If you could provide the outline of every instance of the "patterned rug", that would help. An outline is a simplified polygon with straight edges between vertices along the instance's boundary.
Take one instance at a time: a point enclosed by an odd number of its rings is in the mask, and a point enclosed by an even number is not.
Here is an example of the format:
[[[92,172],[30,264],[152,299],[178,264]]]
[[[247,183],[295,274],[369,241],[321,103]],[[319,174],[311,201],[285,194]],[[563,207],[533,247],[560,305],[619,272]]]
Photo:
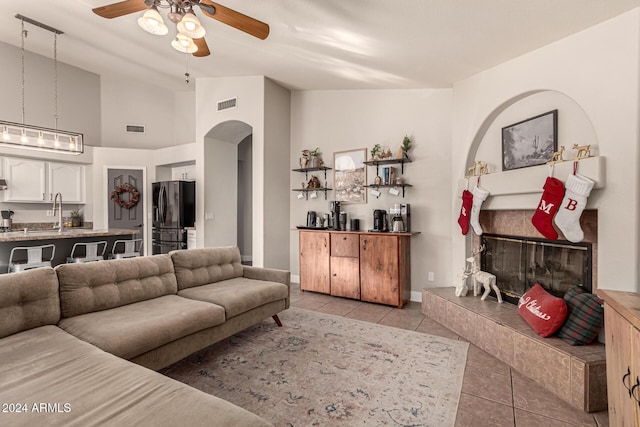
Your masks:
[[[268,420],[278,426],[384,425],[403,426],[454,426],[461,389],[468,346],[465,342],[290,307],[279,316],[285,326],[278,328],[271,318],[190,356],[161,371],[165,375],[238,405]]]

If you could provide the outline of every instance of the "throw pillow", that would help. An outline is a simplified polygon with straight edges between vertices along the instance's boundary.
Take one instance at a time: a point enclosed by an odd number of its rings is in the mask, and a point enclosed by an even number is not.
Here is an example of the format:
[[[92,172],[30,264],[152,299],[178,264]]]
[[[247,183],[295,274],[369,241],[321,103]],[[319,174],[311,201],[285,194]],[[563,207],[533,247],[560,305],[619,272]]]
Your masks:
[[[603,300],[592,294],[584,291],[581,287],[575,285],[570,287],[564,295],[564,299],[568,308],[568,316],[566,321],[562,327],[558,330],[558,336],[570,345],[584,345],[593,342],[597,337],[604,323],[604,313]]]
[[[520,297],[518,304],[518,309],[521,316],[536,332],[539,336],[546,337],[553,335],[564,323],[567,315],[567,307],[565,301],[548,293],[541,285],[535,284],[530,290]]]

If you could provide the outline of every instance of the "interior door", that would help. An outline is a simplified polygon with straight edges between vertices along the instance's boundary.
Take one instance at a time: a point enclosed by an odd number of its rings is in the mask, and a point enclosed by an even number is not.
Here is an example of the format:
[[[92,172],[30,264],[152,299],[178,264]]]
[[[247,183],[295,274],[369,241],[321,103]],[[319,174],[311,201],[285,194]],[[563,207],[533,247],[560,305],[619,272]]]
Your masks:
[[[144,240],[144,217],[143,204],[144,194],[143,171],[140,169],[108,169],[108,185],[109,195],[118,186],[127,183],[136,188],[140,194],[138,203],[130,209],[120,206],[114,201],[108,199],[108,225],[109,229],[137,229],[141,232],[138,236]],[[129,201],[130,193],[121,193],[120,198],[125,201]]]

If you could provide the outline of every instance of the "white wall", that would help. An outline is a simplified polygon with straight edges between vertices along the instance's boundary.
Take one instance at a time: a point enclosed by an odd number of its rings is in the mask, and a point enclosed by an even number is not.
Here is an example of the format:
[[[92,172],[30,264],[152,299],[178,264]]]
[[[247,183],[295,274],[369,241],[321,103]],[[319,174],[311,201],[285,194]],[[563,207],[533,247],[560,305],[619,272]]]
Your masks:
[[[293,92],[291,110],[291,155],[289,169],[298,168],[301,150],[319,147],[328,166],[333,167],[333,152],[366,148],[368,159],[370,150],[375,143],[388,147],[395,153],[406,134],[414,140],[410,155],[414,161],[405,166],[405,181],[415,187],[407,188],[405,198],[384,193],[378,199],[368,194],[366,204],[343,205],[348,217],[360,219],[360,230],[371,229],[373,224],[372,213],[375,208],[388,210],[392,203],[411,203],[412,230],[422,232],[411,239],[412,290],[417,293],[425,286],[451,286],[450,225],[452,218],[452,185],[450,179],[451,149],[451,119],[452,91],[447,89],[420,89],[414,90],[306,91]],[[333,192],[328,193],[327,202],[322,194],[316,199],[297,199],[297,192],[290,192],[291,211],[290,228],[306,224],[306,213],[310,210],[325,213],[329,211],[328,203],[335,198]],[[294,275],[299,274],[299,255],[298,233],[293,230],[290,234],[290,269]],[[300,188],[305,174],[290,171],[290,188]],[[375,176],[375,168],[368,167],[367,180],[371,184]],[[427,272],[435,272],[435,282],[427,282]],[[334,171],[328,171],[327,180],[332,187]]]
[[[288,95],[288,91],[283,88],[264,88],[270,84],[261,75],[251,77],[239,77],[199,79],[196,91],[196,134],[197,158],[206,158],[208,138],[212,129],[223,123],[237,121],[247,124],[252,130],[253,193],[252,197],[253,237],[252,241],[253,255],[253,266],[282,267],[280,260],[266,255],[267,251],[278,247],[278,242],[287,239],[281,234],[274,236],[267,232],[267,217],[273,215],[276,208],[286,213],[289,207],[276,204],[281,197],[265,197],[265,189],[271,180],[278,180],[282,170],[280,162],[266,163],[266,150],[283,153],[285,157],[290,143],[287,138],[277,138],[283,134],[282,125],[271,124],[278,127],[269,129],[269,136],[265,132],[265,120],[267,100],[266,95],[273,99],[279,112]],[[204,164],[196,163],[196,177],[201,183],[196,190],[198,200],[207,200],[207,204],[217,202],[209,199],[211,186],[221,186],[220,181],[210,182],[204,179],[207,175]],[[204,236],[208,236],[211,229],[224,226],[226,220],[222,215],[205,221],[205,206],[197,207],[196,228],[204,231]],[[236,97],[238,107],[217,112],[217,102]],[[282,122],[282,113],[274,113],[273,118]],[[197,245],[201,246],[210,240],[202,241],[199,234]],[[219,132],[215,132],[216,138],[226,142],[229,138],[221,138]],[[276,191],[283,192],[289,190],[284,187]],[[234,142],[238,143],[247,135],[244,135]]]
[[[591,134],[589,130],[577,130],[568,136],[566,129],[587,118],[595,136],[595,153],[606,158],[606,188],[595,191],[586,207],[598,209],[599,250],[598,255],[598,286],[602,288],[638,291],[639,199],[638,165],[640,156],[638,141],[639,48],[640,10],[630,12],[476,75],[454,85],[452,180],[454,184],[459,182],[479,145],[484,151],[489,143],[485,138],[486,130],[510,123],[501,123],[519,115],[523,119],[531,116],[532,106],[540,101],[529,97],[539,92],[554,91],[563,95],[555,99],[560,103],[569,100],[583,110],[583,114],[572,107],[573,115],[569,123],[558,122],[566,142]],[[461,235],[457,224],[451,220],[453,275],[463,268],[468,240]],[[499,203],[488,200],[487,206],[497,205],[501,208],[535,209],[541,194],[537,194],[519,198],[509,203]],[[452,199],[452,211],[459,212],[460,202],[458,197]],[[500,139],[495,137],[493,144],[501,144]]]
[[[193,142],[194,119],[193,118],[194,108],[184,101],[190,97],[178,95],[171,90],[166,89],[141,81],[125,79],[121,76],[111,75],[101,75],[101,88],[102,146],[125,148],[130,147],[152,149],[183,143]],[[145,125],[145,133],[126,133],[126,125]],[[186,121],[184,128],[176,125],[181,121]],[[185,129],[187,137],[179,133],[179,129]]]

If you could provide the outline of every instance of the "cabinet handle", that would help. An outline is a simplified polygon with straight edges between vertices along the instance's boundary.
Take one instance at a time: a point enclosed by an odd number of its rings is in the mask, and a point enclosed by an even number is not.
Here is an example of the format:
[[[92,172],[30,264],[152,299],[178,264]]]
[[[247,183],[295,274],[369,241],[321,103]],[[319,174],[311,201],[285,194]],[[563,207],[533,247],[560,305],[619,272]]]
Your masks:
[[[327,239],[325,236],[324,241],[324,246],[326,249],[327,245]]]
[[[640,387],[640,380],[637,376],[636,378],[636,382],[634,386],[630,389],[629,394],[630,392],[630,397],[633,397],[640,405],[640,400],[639,398],[635,396],[634,390],[639,387]]]
[[[627,372],[622,378],[622,382],[626,389],[628,390],[630,399],[632,396],[632,389],[630,386],[631,383],[630,378],[631,374],[630,369],[630,367],[628,367]],[[629,385],[627,385],[626,379],[629,378]]]
[[[344,235],[343,240],[347,240],[347,237],[345,236]]]
[[[46,200],[45,197],[45,193],[42,193],[42,200],[45,201]]]
[[[365,238],[363,241],[363,250],[366,250],[367,241]]]

